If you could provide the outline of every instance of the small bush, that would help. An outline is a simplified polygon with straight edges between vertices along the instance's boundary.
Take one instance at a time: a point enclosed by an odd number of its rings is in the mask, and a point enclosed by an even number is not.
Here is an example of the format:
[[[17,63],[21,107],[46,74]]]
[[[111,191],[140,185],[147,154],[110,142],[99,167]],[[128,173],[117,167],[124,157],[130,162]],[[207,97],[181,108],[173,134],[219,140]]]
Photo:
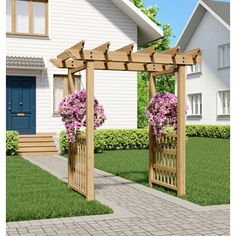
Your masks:
[[[61,131],[60,136],[60,153],[63,154],[69,153],[68,152],[68,142],[67,135],[66,131]]]
[[[205,137],[216,138],[220,138],[229,139],[230,137],[230,126],[228,125],[187,125],[186,128],[186,135],[190,137],[195,137],[193,136],[200,137]]]
[[[10,155],[12,156],[17,154],[17,151],[19,147],[18,145],[19,139],[19,133],[16,131],[6,131],[6,155]]]

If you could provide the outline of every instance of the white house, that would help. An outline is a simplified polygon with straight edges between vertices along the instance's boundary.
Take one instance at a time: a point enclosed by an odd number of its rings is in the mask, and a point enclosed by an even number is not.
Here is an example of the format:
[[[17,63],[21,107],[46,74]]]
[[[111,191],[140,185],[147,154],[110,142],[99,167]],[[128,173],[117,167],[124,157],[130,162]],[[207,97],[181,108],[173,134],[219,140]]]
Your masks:
[[[190,124],[214,124],[221,125],[230,123],[230,3],[210,0],[200,0],[193,12],[177,43],[180,46],[181,50],[190,50],[194,48],[201,48],[203,60],[200,64],[187,68],[186,94],[188,106],[187,123]]]
[[[68,48],[84,39],[86,43],[85,48],[94,48],[107,41],[111,42],[110,50],[115,50],[127,44],[134,43],[135,47],[161,37],[163,34],[162,30],[128,0],[13,0],[6,0],[7,36],[6,42],[7,66],[6,70],[7,78],[7,130],[17,130],[22,134],[32,134],[46,132],[57,132],[63,129],[61,118],[56,114],[57,106],[63,95],[63,79],[68,71],[53,67],[49,60],[55,57],[63,50]],[[95,96],[104,106],[107,118],[104,128],[136,128],[137,122],[137,74],[133,72],[113,72],[95,71]],[[84,85],[84,74],[78,74],[82,79]]]

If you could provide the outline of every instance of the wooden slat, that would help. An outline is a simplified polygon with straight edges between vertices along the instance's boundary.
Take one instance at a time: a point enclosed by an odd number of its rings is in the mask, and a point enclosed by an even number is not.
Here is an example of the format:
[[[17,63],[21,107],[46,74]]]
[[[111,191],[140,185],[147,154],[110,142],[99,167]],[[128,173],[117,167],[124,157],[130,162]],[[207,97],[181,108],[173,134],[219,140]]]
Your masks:
[[[104,53],[107,53],[108,49],[109,51],[110,42],[107,42],[93,49],[93,51],[100,51]]]
[[[153,178],[152,183],[154,183],[158,185],[162,186],[175,190],[177,190],[177,187],[166,183],[160,182],[162,181],[158,181],[154,179]]]
[[[153,151],[156,152],[158,151],[159,152],[162,154],[165,154],[176,155],[176,149],[159,149],[161,148],[157,149],[159,148],[154,148]]]
[[[23,138],[23,137],[19,139],[19,142],[48,142],[52,141],[52,138],[50,137],[42,137],[32,138],[34,137],[27,138]]]
[[[55,146],[54,147],[50,146],[51,147],[42,147],[44,148],[40,147],[20,147],[18,150],[18,152],[25,152],[23,153],[30,152],[40,152],[44,151],[46,152],[50,152],[52,151],[57,152],[57,150]]]
[[[153,163],[153,168],[156,169],[163,170],[167,172],[176,173],[176,168],[170,167],[165,166],[161,165],[155,163],[154,165]]]

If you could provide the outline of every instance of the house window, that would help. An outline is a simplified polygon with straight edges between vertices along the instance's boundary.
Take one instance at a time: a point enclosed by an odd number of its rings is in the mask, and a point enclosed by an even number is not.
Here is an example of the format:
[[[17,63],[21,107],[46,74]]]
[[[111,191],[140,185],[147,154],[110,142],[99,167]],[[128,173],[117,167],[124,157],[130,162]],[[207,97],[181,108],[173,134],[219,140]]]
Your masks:
[[[7,34],[33,35],[38,36],[48,36],[48,0],[7,0],[6,5],[6,28]]]
[[[202,71],[201,68],[201,63],[198,63],[194,65],[188,67],[187,71],[187,75],[188,74],[200,73]]]
[[[218,115],[230,115],[230,91],[219,91],[218,94]]]
[[[53,80],[53,114],[56,115],[57,113],[58,108],[59,104],[64,96],[64,94],[68,94],[69,88],[68,86],[67,75],[54,75]],[[80,90],[80,80],[81,76],[77,75],[79,76],[75,76],[75,90]],[[64,89],[64,82],[67,86]]]
[[[220,68],[229,67],[230,65],[230,44],[226,44],[226,45],[219,46],[218,51],[218,67]]]
[[[188,97],[188,105],[189,103],[188,111],[188,115],[190,116],[199,115],[197,116],[202,115],[202,94],[201,93],[197,94],[189,94]]]

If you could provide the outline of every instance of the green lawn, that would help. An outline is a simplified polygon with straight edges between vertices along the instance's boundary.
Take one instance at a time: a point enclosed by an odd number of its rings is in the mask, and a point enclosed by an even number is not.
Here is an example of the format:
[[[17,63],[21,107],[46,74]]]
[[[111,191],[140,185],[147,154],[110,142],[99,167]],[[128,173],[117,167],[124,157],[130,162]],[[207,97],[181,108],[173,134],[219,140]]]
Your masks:
[[[223,139],[193,137],[188,139],[186,149],[186,190],[187,194],[185,198],[190,201],[202,205],[212,205],[229,203],[230,199],[230,140]],[[108,151],[95,155],[95,167],[141,184],[148,185],[148,150],[121,150],[117,151]],[[177,194],[173,191],[167,190],[160,187],[156,187],[157,189],[175,195]]]
[[[103,214],[112,213],[112,210],[96,201],[87,202],[84,197],[72,190],[68,189],[66,184],[47,172],[34,165],[20,157],[7,157],[7,221],[16,221],[34,219],[40,219],[62,217]]]

